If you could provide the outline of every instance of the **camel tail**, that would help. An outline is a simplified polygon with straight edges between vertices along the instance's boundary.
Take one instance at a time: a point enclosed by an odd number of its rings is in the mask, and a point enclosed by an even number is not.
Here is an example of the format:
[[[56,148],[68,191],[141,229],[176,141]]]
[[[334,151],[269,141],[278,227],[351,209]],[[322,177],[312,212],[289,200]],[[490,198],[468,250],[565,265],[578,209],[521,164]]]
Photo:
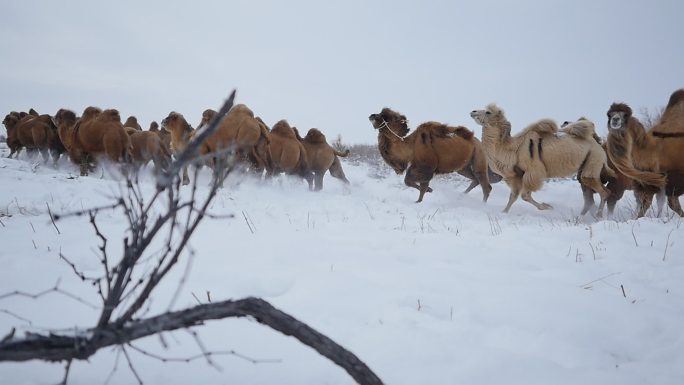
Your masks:
[[[600,144],[600,138],[597,138],[595,132],[594,125],[591,121],[587,120],[579,120],[579,121],[572,123],[560,130],[567,134],[578,138],[585,139],[591,139],[596,141]]]
[[[643,185],[654,186],[660,188],[664,187],[666,183],[666,179],[664,175],[656,172],[639,170],[634,167],[632,159],[630,155],[631,147],[626,145],[624,138],[610,137],[607,143],[607,153],[611,161],[616,169],[623,174],[628,177]]]

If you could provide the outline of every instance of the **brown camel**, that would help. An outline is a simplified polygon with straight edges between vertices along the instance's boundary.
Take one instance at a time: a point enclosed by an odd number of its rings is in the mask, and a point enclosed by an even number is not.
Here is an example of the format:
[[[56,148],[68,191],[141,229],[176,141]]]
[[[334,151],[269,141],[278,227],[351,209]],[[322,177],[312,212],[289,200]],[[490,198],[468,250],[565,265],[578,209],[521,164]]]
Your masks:
[[[119,112],[113,108],[99,112],[100,108],[88,107],[84,111],[82,116],[71,129],[65,128],[60,131],[60,138],[65,135],[69,137],[64,143],[68,142],[70,159],[75,163],[80,165],[82,177],[88,175],[89,161],[104,156],[114,162],[128,162],[131,158],[131,145],[129,137],[121,122]]]
[[[130,127],[135,129],[138,131],[142,131],[142,128],[137,119],[135,116],[129,116],[126,120],[123,125],[125,127]]]
[[[170,148],[166,147],[158,134],[154,132],[146,131],[139,131],[131,127],[125,127],[126,130],[129,135],[132,147],[131,152],[132,162],[136,169],[140,169],[151,161],[154,163],[155,171],[159,173],[167,169],[171,159],[171,155]]]
[[[614,165],[607,155],[607,166],[615,173],[612,177],[608,172],[602,171],[601,176],[601,181],[605,186],[607,190],[611,193],[606,200],[606,205],[609,218],[614,217],[614,212],[617,202],[623,197],[625,190],[633,190],[634,181],[630,178],[620,172]],[[591,202],[591,206],[594,206],[593,190],[580,183],[584,196],[585,202]],[[656,196],[658,204],[658,215],[659,217],[665,202],[664,188]],[[600,144],[603,149],[607,154],[607,143],[597,135],[593,138]],[[566,121],[560,127],[564,127],[572,122]]]
[[[607,141],[608,155],[618,170],[635,181],[634,188],[638,206],[638,217],[644,216],[651,204],[653,196],[658,190],[664,187],[669,207],[680,216],[684,216],[678,197],[684,193],[684,138],[684,89],[679,89],[672,94],[661,119],[648,131],[632,114],[631,107],[622,103],[613,103],[607,113],[609,134]]]
[[[541,188],[545,179],[553,177],[565,177],[577,174],[581,183],[599,194],[602,198],[596,215],[600,217],[610,192],[603,187],[600,178],[602,171],[615,175],[606,163],[606,154],[595,139],[594,124],[587,120],[579,120],[560,130],[552,120],[544,119],[529,126],[515,136],[511,136],[511,123],[506,119],[504,111],[492,103],[484,110],[471,111],[471,117],[483,127],[483,145],[493,170],[501,175],[511,190],[508,203],[503,211],[507,213],[519,196],[541,210],[552,208],[549,204],[536,202],[531,194]],[[594,204],[585,200],[581,214],[584,215]]]
[[[237,161],[251,163],[252,170],[258,171],[272,168],[270,156],[268,149],[268,129],[262,126],[254,116],[253,112],[244,104],[238,104],[231,109],[219,125],[215,132],[206,140],[200,150],[200,155],[217,154],[223,150],[230,149],[235,151]],[[210,162],[215,168],[217,160],[225,160],[225,156],[218,155]]]
[[[167,149],[171,149],[171,136],[170,132],[165,129],[166,128],[159,129],[159,125],[156,121],[152,121],[150,125],[149,131],[155,133],[159,136],[162,141],[162,142]]]
[[[378,130],[378,145],[380,153],[386,163],[392,167],[398,175],[407,171],[404,181],[407,186],[415,188],[420,191],[417,202],[421,202],[426,192],[432,192],[429,183],[434,174],[442,174],[456,172],[471,179],[471,185],[464,191],[467,193],[480,184],[483,192],[483,199],[486,203],[491,190],[487,160],[479,140],[473,136],[472,132],[464,127],[452,127],[436,122],[428,122],[421,125],[414,132],[409,134],[406,117],[388,108],[384,108],[380,113],[370,115],[369,118],[374,128]]]
[[[16,126],[23,116],[15,110],[6,115],[2,122],[6,129],[7,134],[6,139],[6,143],[10,150],[10,154],[6,157],[11,158],[15,153],[17,158],[22,148],[21,142],[17,138]],[[24,115],[27,113],[23,113]]]
[[[272,160],[272,168],[268,171],[269,177],[283,172],[290,175],[299,175],[308,181],[310,188],[312,187],[313,177],[309,169],[309,164],[307,156],[307,151],[304,145],[298,138],[294,130],[286,120],[279,120],[273,127],[268,134],[270,151]],[[261,124],[265,125],[261,119],[257,118]]]
[[[323,178],[326,172],[330,170],[330,175],[340,180],[347,185],[350,184],[344,173],[339,157],[345,157],[349,155],[349,149],[341,153],[328,144],[325,135],[319,130],[315,128],[310,129],[304,138],[301,137],[296,127],[292,127],[298,140],[303,144],[308,162],[308,174],[305,178],[309,184],[309,188],[312,189],[311,175],[313,175],[314,191],[320,191],[323,187]]]
[[[161,125],[162,129],[170,133],[170,144],[171,152],[176,155],[183,151],[188,143],[194,135],[195,131],[187,122],[187,121],[182,114],[172,111],[167,117],[162,120]],[[185,185],[189,184],[189,179],[187,166],[182,169],[182,184]]]
[[[37,116],[35,110],[31,109],[31,113],[25,115],[16,122],[13,129],[14,133],[8,142],[13,147],[25,147],[30,154],[36,151],[40,152],[45,163],[47,163],[50,155],[52,155],[55,166],[59,157],[65,150],[58,136],[57,129],[51,116],[46,114]],[[17,116],[22,116],[15,112],[12,116],[8,115],[8,124],[12,124]]]

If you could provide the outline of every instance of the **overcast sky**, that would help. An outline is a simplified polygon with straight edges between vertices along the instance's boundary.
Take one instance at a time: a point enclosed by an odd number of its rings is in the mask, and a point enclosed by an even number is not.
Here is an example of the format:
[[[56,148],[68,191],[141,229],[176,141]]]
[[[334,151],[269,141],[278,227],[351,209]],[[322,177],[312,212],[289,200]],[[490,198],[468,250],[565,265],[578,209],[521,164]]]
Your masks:
[[[605,112],[613,101],[628,102],[634,109],[663,107],[672,91],[684,86],[684,1],[585,0],[573,1],[535,0],[501,1],[255,1],[61,1],[3,0],[0,4],[0,112],[34,109],[52,115],[62,106],[80,113],[87,105],[119,109],[123,118],[133,113],[146,129],[151,120],[162,120],[172,109],[182,113],[195,126],[204,108],[218,108],[231,89],[238,89],[238,101],[246,104],[270,125],[283,118],[301,129],[321,128],[331,140],[339,133],[347,143],[375,143],[376,135],[366,117],[386,106],[407,114],[412,128],[428,119],[479,129],[467,114],[493,101],[505,110],[515,132],[536,119],[547,117],[562,121],[585,115],[596,122],[600,134],[605,135]]]

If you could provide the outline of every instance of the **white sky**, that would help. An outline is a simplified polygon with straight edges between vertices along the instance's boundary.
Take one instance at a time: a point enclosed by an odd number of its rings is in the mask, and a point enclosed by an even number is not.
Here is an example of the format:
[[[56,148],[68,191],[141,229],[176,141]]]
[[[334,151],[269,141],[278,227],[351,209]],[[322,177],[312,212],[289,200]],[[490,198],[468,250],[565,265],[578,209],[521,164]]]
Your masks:
[[[62,106],[80,113],[87,105],[120,109],[123,118],[134,113],[144,128],[176,109],[196,126],[203,108],[218,108],[231,89],[238,88],[238,100],[248,105],[270,125],[283,118],[304,131],[314,126],[323,130],[330,140],[339,133],[347,143],[374,143],[377,137],[366,117],[386,106],[407,114],[412,128],[427,119],[459,124],[480,132],[467,113],[495,101],[505,110],[516,131],[534,120],[547,117],[562,121],[585,115],[596,122],[600,134],[605,134],[605,113],[612,101],[627,101],[634,109],[663,107],[672,91],[684,86],[684,2],[679,0],[479,1],[201,1],[58,1],[4,0],[0,5],[0,112],[36,108],[39,112],[54,114]]]

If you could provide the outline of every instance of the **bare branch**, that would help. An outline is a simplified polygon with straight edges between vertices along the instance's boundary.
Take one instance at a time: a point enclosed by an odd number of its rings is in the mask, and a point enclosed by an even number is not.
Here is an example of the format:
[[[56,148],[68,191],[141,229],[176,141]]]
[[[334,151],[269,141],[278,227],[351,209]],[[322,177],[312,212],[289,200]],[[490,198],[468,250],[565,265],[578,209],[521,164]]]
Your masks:
[[[0,313],[4,313],[9,315],[17,319],[27,323],[32,326],[32,322],[28,319],[8,310],[4,309],[0,309]]]
[[[304,323],[277,309],[264,300],[256,298],[247,298],[235,301],[231,300],[200,305],[185,310],[165,313],[161,315],[141,320],[133,320],[122,326],[111,324],[104,327],[92,329],[74,336],[60,336],[53,334],[47,336],[32,334],[22,339],[14,339],[0,344],[0,361],[22,361],[36,359],[51,361],[74,359],[86,359],[99,349],[108,346],[122,344],[164,331],[176,330],[202,324],[206,321],[235,317],[252,317],[258,322],[268,326],[286,335],[294,337],[304,344],[309,346],[347,371],[361,385],[379,385],[383,382],[360,360],[352,353]]]

